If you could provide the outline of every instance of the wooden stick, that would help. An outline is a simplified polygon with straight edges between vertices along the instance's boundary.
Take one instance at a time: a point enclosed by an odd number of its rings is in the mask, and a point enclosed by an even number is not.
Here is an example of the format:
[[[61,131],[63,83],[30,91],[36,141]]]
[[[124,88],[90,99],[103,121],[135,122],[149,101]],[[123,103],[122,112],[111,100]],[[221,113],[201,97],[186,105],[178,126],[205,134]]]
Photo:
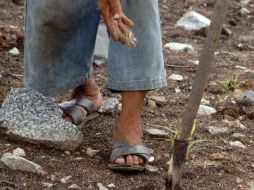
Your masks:
[[[214,58],[215,51],[218,47],[219,42],[220,40],[221,32],[223,25],[223,21],[225,20],[226,14],[229,4],[227,0],[217,0],[215,5],[213,18],[211,24],[209,32],[204,44],[202,53],[200,57],[196,75],[195,79],[192,85],[192,90],[189,98],[188,105],[183,117],[182,123],[182,127],[178,138],[181,140],[187,140],[190,136],[193,124],[196,117],[203,94],[205,88],[207,83],[208,77],[209,72]]]

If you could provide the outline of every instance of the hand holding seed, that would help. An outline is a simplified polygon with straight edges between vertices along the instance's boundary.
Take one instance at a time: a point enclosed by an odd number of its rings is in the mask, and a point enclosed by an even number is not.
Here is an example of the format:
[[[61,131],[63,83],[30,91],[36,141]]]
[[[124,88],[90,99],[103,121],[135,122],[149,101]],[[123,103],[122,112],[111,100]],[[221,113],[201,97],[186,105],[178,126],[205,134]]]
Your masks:
[[[120,0],[99,0],[98,3],[98,8],[104,20],[108,30],[113,39],[127,45],[129,47],[135,47],[136,45],[136,40],[133,34],[130,30],[129,28],[133,27],[133,22],[127,17],[124,15],[121,7]]]

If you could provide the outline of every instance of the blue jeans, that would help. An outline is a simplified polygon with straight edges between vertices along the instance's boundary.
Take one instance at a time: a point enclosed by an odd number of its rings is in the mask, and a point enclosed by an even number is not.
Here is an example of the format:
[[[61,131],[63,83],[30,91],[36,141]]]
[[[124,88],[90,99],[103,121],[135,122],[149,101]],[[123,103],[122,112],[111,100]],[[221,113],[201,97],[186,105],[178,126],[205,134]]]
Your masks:
[[[97,10],[97,0],[26,0],[26,9],[25,24],[26,28],[25,39],[25,85],[29,88],[33,88],[46,95],[53,96],[74,88],[82,83],[92,75],[92,67],[94,47],[99,21],[99,14]],[[125,14],[134,21],[133,31],[138,41],[136,48],[131,49],[117,42],[111,40],[109,50],[109,58],[108,63],[106,87],[113,90],[122,91],[150,90],[162,87],[166,85],[165,73],[163,60],[158,0],[122,0],[122,6]]]

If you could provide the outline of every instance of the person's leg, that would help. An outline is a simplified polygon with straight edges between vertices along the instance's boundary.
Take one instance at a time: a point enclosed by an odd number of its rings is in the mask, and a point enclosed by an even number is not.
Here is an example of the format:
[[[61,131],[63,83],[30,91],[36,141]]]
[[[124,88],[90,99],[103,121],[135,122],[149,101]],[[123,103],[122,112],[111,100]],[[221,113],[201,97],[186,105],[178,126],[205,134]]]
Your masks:
[[[41,1],[35,0],[26,0],[26,12],[25,21],[26,25],[25,48],[25,84],[27,88],[33,88],[46,95],[53,96],[77,87],[73,94],[73,98],[85,98],[91,100],[98,108],[101,104],[102,98],[98,88],[92,75],[92,62],[94,46],[99,20],[99,15],[97,11],[96,2],[93,0],[75,0],[77,1],[65,0],[58,1],[52,0],[45,0]],[[79,106],[80,115],[85,118],[87,114],[86,110]],[[73,120],[65,115],[67,120],[71,121]]]
[[[166,85],[165,73],[163,61],[162,46],[160,26],[160,19],[158,5],[158,1],[152,0],[123,0],[123,9],[125,14],[134,21],[134,26],[133,31],[138,41],[137,43],[137,47],[132,49],[111,40],[109,53],[108,78],[106,86],[110,89],[120,91],[122,92],[123,106],[122,112],[117,124],[114,142],[122,141],[128,143],[128,144],[141,145],[142,129],[140,125],[141,115],[144,99],[146,91],[162,87]],[[144,163],[143,157],[141,156],[131,154],[131,155],[124,156],[117,158],[114,162],[117,164],[135,164],[135,165]]]
[[[92,63],[94,47],[99,20],[99,14],[97,11],[97,3],[93,0],[60,0],[62,1],[48,0],[39,1],[37,0],[26,0],[26,9],[25,24],[26,28],[25,39],[25,58],[24,62],[25,70],[25,84],[27,88],[33,88],[46,95],[53,96],[69,90],[83,83],[84,81],[92,76]]]

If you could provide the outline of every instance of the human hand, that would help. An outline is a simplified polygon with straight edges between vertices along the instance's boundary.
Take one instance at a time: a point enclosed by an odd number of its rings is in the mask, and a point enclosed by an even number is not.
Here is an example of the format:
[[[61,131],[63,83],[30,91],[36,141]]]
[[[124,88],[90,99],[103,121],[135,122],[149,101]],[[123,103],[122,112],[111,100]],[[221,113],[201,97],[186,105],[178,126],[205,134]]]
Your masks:
[[[134,37],[132,33],[128,28],[129,28],[133,26],[133,22],[128,18],[124,15],[121,7],[120,0],[99,0],[98,3],[98,8],[102,16],[107,27],[108,31],[114,40],[118,41],[131,47],[131,46],[135,46],[136,39]]]

